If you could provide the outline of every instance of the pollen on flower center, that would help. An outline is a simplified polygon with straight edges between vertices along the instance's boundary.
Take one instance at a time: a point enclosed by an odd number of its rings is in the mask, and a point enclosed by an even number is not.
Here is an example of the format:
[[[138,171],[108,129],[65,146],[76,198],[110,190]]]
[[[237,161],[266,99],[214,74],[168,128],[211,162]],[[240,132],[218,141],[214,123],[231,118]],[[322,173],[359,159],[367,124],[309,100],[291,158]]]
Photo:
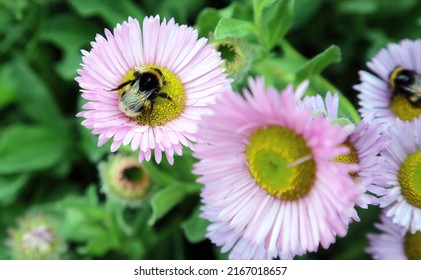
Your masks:
[[[398,175],[398,179],[401,187],[402,194],[407,201],[412,205],[416,207],[421,208],[421,150],[408,156],[401,165]]]
[[[131,69],[122,80],[120,84],[136,80],[135,73],[136,71],[142,73],[150,71],[154,73],[157,68],[160,71],[158,80],[162,81],[162,86],[156,84],[157,93],[164,93],[170,97],[168,99],[160,96],[156,97],[155,101],[152,108],[152,103],[150,99],[146,100],[138,114],[134,115],[130,115],[123,111],[129,117],[137,121],[140,125],[161,126],[179,117],[182,113],[184,111],[186,98],[184,87],[180,79],[173,73],[163,67],[152,65],[147,65]],[[142,103],[142,99],[148,91],[143,91],[139,90],[129,101]],[[127,104],[122,102],[122,98],[123,94],[127,94],[132,85],[122,87],[119,91],[120,101],[119,107],[127,106]],[[139,83],[148,83],[140,78]],[[152,87],[149,84],[147,87]]]
[[[347,140],[341,145],[348,147],[350,150],[351,151],[347,154],[340,155],[335,158],[336,163],[337,162],[341,162],[351,164],[358,164],[359,162],[358,154],[353,144]],[[350,175],[355,179],[359,178],[358,177],[357,173],[353,172],[351,172]]]
[[[421,108],[415,107],[408,102],[408,101],[403,95],[399,94],[395,94],[392,98],[390,102],[390,108],[393,113],[400,119],[404,121],[412,121],[421,115]]]
[[[311,157],[312,153],[311,149],[307,146],[305,140],[290,129],[279,126],[269,126],[269,127],[257,130],[250,136],[248,145],[246,147],[246,156],[249,167],[249,171],[259,185],[271,195],[282,199],[291,201],[299,199],[306,196],[314,184],[316,173],[316,164]]]
[[[421,260],[421,232],[419,231],[414,234],[413,234],[408,231],[404,238],[404,249],[405,253],[409,260]]]

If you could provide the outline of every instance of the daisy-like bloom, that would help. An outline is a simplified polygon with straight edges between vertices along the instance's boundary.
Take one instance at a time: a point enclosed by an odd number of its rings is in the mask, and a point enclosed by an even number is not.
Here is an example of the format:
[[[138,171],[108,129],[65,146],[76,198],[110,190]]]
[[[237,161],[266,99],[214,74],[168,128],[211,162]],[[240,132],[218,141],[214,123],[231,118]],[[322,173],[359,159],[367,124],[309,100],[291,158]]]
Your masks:
[[[393,223],[392,219],[383,214],[380,216],[380,223],[375,224],[375,227],[381,232],[378,234],[368,234],[369,245],[365,252],[371,255],[373,259],[378,260],[421,260],[421,230],[413,234],[409,232],[403,227]]]
[[[203,141],[195,146],[194,156],[200,160],[194,167],[194,173],[200,175],[198,182],[205,184],[201,194],[204,203],[202,217],[211,221],[207,236],[225,252],[230,251],[230,258],[259,259],[279,258],[286,259],[309,252],[316,252],[320,244],[324,249],[334,242],[337,235],[344,236],[347,232],[356,200],[360,193],[358,189],[351,187],[355,184],[349,173],[354,171],[355,166],[332,161],[335,157],[348,152],[348,148],[339,145],[346,139],[348,132],[338,125],[334,125],[322,116],[312,116],[311,110],[304,108],[290,86],[280,93],[272,88],[265,88],[263,79],[249,80],[250,91],[243,90],[244,98],[233,92],[227,92],[212,108],[214,115],[205,117],[199,128]]]
[[[98,147],[112,139],[111,151],[115,152],[122,145],[130,145],[133,151],[140,149],[138,160],[150,160],[153,151],[156,162],[161,162],[163,152],[171,165],[174,153],[181,155],[183,145],[190,147],[197,139],[197,123],[203,115],[209,112],[207,106],[215,101],[216,96],[227,88],[230,83],[220,66],[222,62],[219,53],[212,48],[205,38],[198,39],[198,32],[190,27],[176,24],[173,19],[160,21],[159,16],[144,18],[142,30],[138,21],[131,18],[116,27],[113,32],[105,29],[105,37],[97,35],[90,51],[82,51],[83,67],[77,71],[79,75],[76,79],[82,89],[82,97],[88,101],[77,115],[86,119],[81,124],[92,130],[92,134],[99,134]]]
[[[9,229],[9,239],[6,241],[11,250],[11,255],[13,259],[58,259],[65,250],[66,246],[58,231],[57,221],[48,215],[42,214],[32,214],[19,219],[17,228]]]
[[[101,162],[98,167],[100,178],[102,185],[102,191],[111,199],[124,205],[135,208],[141,206],[148,195],[148,190],[150,190],[151,182],[149,175],[144,170],[139,162],[134,157],[120,153],[114,155],[110,155],[107,161]]]
[[[358,165],[358,170],[351,174],[355,181],[355,183],[361,185],[354,187],[364,189],[357,205],[366,209],[369,205],[378,204],[377,199],[371,192],[378,192],[380,187],[374,184],[374,178],[379,177],[375,183],[380,183],[384,169],[382,164],[383,160],[379,153],[389,145],[389,138],[382,133],[382,127],[378,124],[373,124],[372,121],[374,116],[370,115],[364,120],[357,125],[353,125],[347,118],[342,118],[338,116],[339,95],[328,92],[324,99],[319,95],[305,97],[303,101],[307,108],[311,108],[315,114],[322,114],[331,122],[340,124],[349,127],[350,134],[342,144],[350,149],[350,153],[339,156],[335,160],[341,162],[350,163]],[[354,219],[359,220],[357,213],[356,211]]]
[[[406,84],[411,79],[405,73],[402,75],[398,75],[399,66],[416,73],[421,73],[421,39],[413,41],[406,39],[398,43],[391,43],[385,48],[380,50],[367,64],[368,68],[373,71],[375,75],[365,71],[360,71],[360,84],[354,86],[355,89],[360,92],[358,96],[360,100],[360,112],[363,119],[373,112],[375,113],[375,121],[387,126],[391,126],[397,118],[404,121],[412,121],[421,115],[421,107],[414,105],[410,101],[410,94],[401,90],[399,86],[402,82]]]
[[[372,192],[379,196],[380,207],[386,208],[386,215],[392,218],[394,223],[399,224],[414,233],[421,230],[421,127],[421,120],[417,119],[411,122],[396,121],[395,125],[388,128],[387,133],[392,143],[381,154],[385,159],[384,166],[383,181],[374,183],[379,186],[384,186]]]

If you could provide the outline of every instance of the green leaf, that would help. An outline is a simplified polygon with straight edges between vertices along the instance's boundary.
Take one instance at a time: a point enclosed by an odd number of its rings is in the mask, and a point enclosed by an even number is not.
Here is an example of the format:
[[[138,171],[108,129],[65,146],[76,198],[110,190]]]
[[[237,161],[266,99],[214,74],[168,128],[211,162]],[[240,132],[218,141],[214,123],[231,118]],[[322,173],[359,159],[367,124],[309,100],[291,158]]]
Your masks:
[[[223,39],[228,37],[239,38],[245,37],[251,35],[256,37],[257,31],[254,25],[248,21],[231,18],[222,18],[218,23],[215,29],[214,35],[215,39]]]
[[[189,18],[195,18],[201,9],[201,8],[205,6],[205,0],[197,0],[193,1],[189,0],[176,0],[178,1],[170,0],[162,0],[158,1],[142,1],[142,6],[149,14],[153,15],[158,14],[162,18],[175,18],[178,23],[188,24]]]
[[[18,173],[20,174],[6,175],[0,175],[0,205],[6,206],[14,203],[23,187],[24,187],[29,178],[29,174],[25,173]]]
[[[388,36],[383,30],[370,30],[366,32],[366,36],[369,40],[371,44],[370,45],[366,50],[364,57],[365,60],[369,60],[373,57],[374,57],[376,53],[390,42],[394,40]]]
[[[263,17],[263,11],[267,8],[273,5],[278,0],[253,0],[253,7],[254,15],[256,21],[260,21],[256,19],[259,19]]]
[[[158,167],[155,163],[146,161],[144,161],[143,163],[142,161],[142,166],[148,174],[149,175],[157,182],[162,185],[166,185],[177,184],[177,180],[168,175],[167,173],[162,171],[160,167]]]
[[[146,171],[154,180],[163,185],[186,184],[195,184],[196,178],[198,177],[191,172],[193,165],[196,160],[191,154],[191,152],[189,149],[185,148],[182,156],[176,156],[174,162],[171,166],[164,157],[161,163],[157,164],[152,161],[150,162],[143,162],[142,164]]]
[[[294,11],[294,0],[264,0],[262,1],[256,0],[253,1],[254,21],[258,31],[260,43],[266,48],[270,50],[282,39],[289,29],[292,23]]]
[[[123,243],[122,241],[121,247],[121,251],[126,253],[132,259],[138,260],[140,259],[144,259],[145,257],[146,249],[142,239],[136,237],[134,238],[125,239]]]
[[[90,234],[86,237],[89,237],[89,242],[86,243],[86,245],[78,248],[77,252],[82,255],[91,255],[97,257],[102,256],[111,250],[119,248],[119,244],[117,240],[109,238],[111,237],[106,233],[106,229],[101,228],[100,226],[93,227],[87,226],[86,229],[84,224],[80,225],[81,229],[82,227],[81,233],[83,236],[85,232]]]
[[[50,168],[55,166],[62,161],[67,160],[67,154],[70,143],[70,139],[68,135],[59,130],[38,126],[14,125],[4,130],[0,137],[0,174],[6,174],[28,172]]]
[[[96,34],[99,29],[90,21],[78,18],[70,14],[60,14],[62,15],[57,15],[49,19],[41,38],[46,41],[51,42],[59,47],[63,52],[63,58],[56,66],[56,70],[63,79],[69,80],[73,79],[77,74],[76,70],[80,67],[80,63],[82,62],[80,50],[82,47],[89,46],[89,42],[94,40]],[[64,25],[67,28],[63,28]]]
[[[222,9],[206,8],[203,9],[198,16],[196,21],[196,25],[195,25],[199,32],[199,35],[203,37],[209,37],[211,33],[213,34],[216,27],[219,21],[223,18],[234,18],[238,20],[248,20],[251,16],[247,7],[243,4],[239,2],[232,2],[230,5]]]
[[[266,35],[268,39],[269,47],[270,49],[274,47],[285,35],[292,25],[294,13],[294,6],[295,0],[280,0],[276,2],[273,8],[270,9],[271,15],[267,17],[269,19],[265,29]]]
[[[2,83],[1,85],[0,83],[0,109],[5,107],[12,102],[13,102],[16,97],[16,93],[15,92],[11,87],[7,85]],[[2,81],[4,80],[0,75],[0,81]]]
[[[296,28],[305,26],[309,21],[311,19],[319,12],[320,8],[326,1],[327,0],[320,0],[316,1],[312,0],[298,0],[300,1],[295,1],[294,10],[294,18],[293,27]]]
[[[323,70],[328,66],[333,63],[337,63],[341,61],[341,52],[339,47],[332,45],[327,49],[323,52],[317,55],[310,60],[297,72],[296,77],[296,82],[302,81],[306,79],[309,79],[316,75],[320,74],[322,70]]]
[[[247,2],[246,3],[242,3],[237,1],[233,1],[230,5],[222,9],[219,9],[218,12],[221,18],[233,18],[241,20],[250,21],[253,17],[253,12],[249,6]]]
[[[10,30],[11,26],[15,25],[14,24],[14,18],[12,14],[6,9],[0,9],[0,34],[7,33],[8,30]],[[3,39],[2,42],[3,44]]]
[[[221,18],[221,17],[218,12],[218,10],[211,8],[206,8],[202,10],[198,16],[196,23],[196,27],[198,30],[200,36],[204,37],[208,37],[211,32],[213,32],[218,23]]]
[[[357,111],[350,101],[345,96],[341,94],[337,88],[319,74],[316,74],[311,77],[301,77],[300,79],[293,73],[299,73],[299,70],[303,70],[303,64],[307,66],[305,58],[301,55],[291,46],[284,40],[282,46],[285,56],[281,58],[277,57],[272,57],[259,61],[253,65],[253,72],[256,75],[263,75],[265,78],[265,83],[268,85],[274,86],[278,89],[282,89],[288,84],[293,82],[297,86],[304,79],[310,79],[310,86],[306,93],[310,95],[321,94],[323,97],[328,90],[333,93],[337,92],[340,94],[339,105],[339,113],[341,117],[346,117],[350,119],[355,123],[358,123],[360,119]]]
[[[350,1],[346,1],[341,3],[339,7],[340,12],[355,14],[359,14],[363,15],[370,14],[377,12],[379,7],[378,8],[378,3],[374,2],[375,1],[359,0],[354,0]]]
[[[179,182],[188,182],[186,183],[196,182],[197,176],[190,171],[193,169],[193,164],[197,161],[192,155],[192,151],[187,148],[183,148],[183,156],[176,156],[174,160],[174,164],[171,165],[165,160],[159,165],[160,169],[167,174]]]
[[[294,72],[296,72],[301,67],[303,63],[303,59],[299,59],[287,57],[283,57],[282,59],[278,57],[269,57],[253,64],[253,74],[263,76],[265,80],[266,85],[274,86],[275,88],[280,89],[284,88],[288,84],[293,82],[295,78]]]
[[[82,0],[69,0],[70,4],[77,13],[83,17],[99,16],[106,21],[109,26],[114,27],[118,23],[120,23],[128,18],[129,15],[136,18],[140,19],[144,18],[145,14],[139,6],[135,4],[130,0],[122,0],[118,1],[110,0],[92,0],[88,1]]]
[[[42,124],[48,125],[48,126],[62,129],[64,120],[62,115],[58,109],[59,107],[53,98],[51,92],[41,79],[37,76],[24,60],[19,58],[12,61],[6,65],[1,69],[0,76],[3,81],[6,81],[8,87],[14,90],[17,100],[17,102],[22,112],[30,118]]]
[[[1,29],[5,28],[5,35],[0,42],[0,53],[5,53],[12,49],[15,44],[19,41],[19,39],[23,38],[25,33],[35,25],[39,15],[36,10],[32,10],[22,21],[17,22],[13,20],[7,16],[3,17],[5,12],[2,10],[0,15],[2,18],[1,23],[7,25],[2,25]]]
[[[148,222],[149,225],[152,225],[166,214],[174,207],[178,204],[185,198],[189,191],[187,185],[174,185],[170,186],[167,186],[158,192],[151,198],[152,214]]]
[[[210,223],[210,222],[206,220],[199,217],[200,213],[201,213],[200,206],[201,205],[199,205],[188,219],[181,224],[182,227],[184,231],[186,238],[192,243],[197,243],[202,241],[205,240],[205,236],[207,231],[207,228]]]
[[[83,246],[78,248],[78,253],[85,255],[101,256],[111,250],[116,249],[121,245],[120,238],[123,233],[118,227],[111,212],[98,202],[95,186],[91,185],[83,196],[68,196],[57,205],[58,210],[62,212],[64,217],[65,223],[62,224],[64,234],[66,235],[66,238],[72,241],[83,242]]]
[[[89,160],[93,163],[97,163],[107,155],[111,153],[110,148],[111,142],[109,142],[99,147],[97,146],[98,136],[92,134],[89,129],[86,128],[80,125],[81,126],[82,142],[81,141],[82,148],[85,154]]]
[[[97,146],[98,136],[91,133],[90,130],[85,127],[81,125],[80,124],[80,129],[82,138],[81,145],[82,149],[89,160],[93,163],[97,163],[107,155],[111,153],[110,148],[111,142],[105,144],[99,147]]]

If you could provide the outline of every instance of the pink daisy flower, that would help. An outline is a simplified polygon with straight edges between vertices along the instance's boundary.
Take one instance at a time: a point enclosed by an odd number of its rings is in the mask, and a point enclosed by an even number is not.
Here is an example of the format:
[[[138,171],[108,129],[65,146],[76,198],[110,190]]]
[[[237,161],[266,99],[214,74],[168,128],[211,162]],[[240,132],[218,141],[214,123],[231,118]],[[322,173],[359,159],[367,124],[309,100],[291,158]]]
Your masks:
[[[356,200],[360,193],[358,189],[352,187],[354,183],[349,173],[354,171],[355,166],[330,160],[349,151],[348,148],[339,146],[346,138],[349,132],[319,116],[313,117],[311,110],[305,109],[290,86],[280,93],[272,88],[265,89],[263,79],[254,80],[249,80],[250,91],[243,90],[244,98],[233,92],[227,92],[212,108],[215,114],[205,117],[199,128],[203,142],[196,144],[194,155],[200,161],[194,165],[194,173],[200,175],[198,182],[205,184],[201,194],[204,205],[202,216],[212,222],[208,229],[207,236],[225,252],[230,251],[230,258],[263,259],[279,257],[283,259],[291,258],[296,255],[317,251],[319,245],[327,249],[335,240],[337,235],[342,236],[346,234]]]
[[[357,205],[365,209],[370,205],[378,204],[377,198],[371,193],[379,191],[379,187],[374,184],[374,178],[379,177],[376,181],[378,184],[382,179],[381,175],[384,173],[383,162],[383,158],[378,154],[388,146],[390,142],[388,137],[382,134],[382,127],[378,124],[372,124],[373,115],[370,115],[364,120],[357,125],[351,124],[350,120],[338,116],[339,95],[328,92],[323,100],[321,95],[305,97],[303,101],[307,107],[312,109],[315,113],[322,114],[329,120],[334,123],[341,123],[348,127],[350,134],[342,145],[349,146],[351,152],[336,159],[339,161],[358,164],[358,170],[352,174],[355,179],[356,188],[360,187],[363,190]],[[354,219],[359,220],[356,210]]]
[[[172,165],[174,154],[182,155],[182,146],[192,147],[192,142],[197,141],[197,124],[203,114],[209,113],[207,106],[215,102],[215,97],[229,87],[230,83],[220,66],[222,62],[219,53],[215,51],[205,38],[198,39],[198,32],[189,26],[175,24],[174,19],[160,21],[159,16],[144,18],[142,30],[138,21],[131,18],[114,28],[113,33],[106,29],[105,36],[97,35],[90,51],[82,51],[83,57],[82,68],[77,71],[79,75],[76,79],[82,89],[82,97],[88,101],[77,115],[86,119],[81,124],[92,130],[92,134],[99,134],[98,147],[111,140],[111,151],[115,152],[122,145],[130,145],[132,150],[140,150],[138,160],[150,160],[153,151],[156,162],[160,162],[163,152]]]
[[[380,50],[367,64],[368,68],[373,71],[375,75],[365,71],[359,71],[361,83],[353,87],[359,92],[360,106],[359,110],[363,119],[374,112],[375,116],[374,121],[389,127],[397,119],[410,122],[421,115],[421,107],[411,104],[409,97],[397,87],[396,81],[398,66],[416,73],[421,73],[421,39],[413,41],[406,39],[398,43],[391,43],[385,48]]]
[[[417,259],[421,259],[421,231],[414,234],[409,233],[405,228],[394,223],[393,220],[382,213],[380,219],[380,223],[376,223],[375,226],[380,232],[379,234],[368,234],[367,237],[369,241],[369,245],[366,250],[367,253],[371,255],[374,260],[398,260]]]
[[[409,230],[413,233],[421,230],[421,187],[419,174],[421,170],[421,120],[417,119],[411,122],[396,121],[395,125],[388,128],[387,133],[391,140],[391,144],[381,153],[385,160],[383,164],[384,172],[382,178],[376,177],[375,180],[382,180],[379,182],[375,182],[375,184],[382,187],[372,191],[379,196],[380,207],[385,208],[386,216],[391,217],[395,223]]]

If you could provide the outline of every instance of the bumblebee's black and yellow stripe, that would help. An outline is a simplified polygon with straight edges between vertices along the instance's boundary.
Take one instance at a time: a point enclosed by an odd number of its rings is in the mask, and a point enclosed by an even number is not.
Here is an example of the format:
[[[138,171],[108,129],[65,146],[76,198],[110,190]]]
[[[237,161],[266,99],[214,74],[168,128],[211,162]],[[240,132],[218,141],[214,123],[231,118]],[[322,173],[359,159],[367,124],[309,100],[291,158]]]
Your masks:
[[[149,68],[137,67],[133,73],[134,78],[120,84],[117,88],[111,90],[121,90],[119,94],[120,95],[119,106],[120,110],[130,117],[134,118],[141,114],[143,109],[147,105],[149,105],[149,117],[152,112],[156,98],[160,97],[172,101],[172,98],[165,93],[160,91],[165,84],[167,84],[161,71],[157,68],[151,67]]]
[[[390,73],[389,78],[389,85],[393,92],[393,94],[402,94],[407,99],[409,103],[416,107],[421,107],[421,75],[414,71],[405,68],[400,66],[398,66]]]

